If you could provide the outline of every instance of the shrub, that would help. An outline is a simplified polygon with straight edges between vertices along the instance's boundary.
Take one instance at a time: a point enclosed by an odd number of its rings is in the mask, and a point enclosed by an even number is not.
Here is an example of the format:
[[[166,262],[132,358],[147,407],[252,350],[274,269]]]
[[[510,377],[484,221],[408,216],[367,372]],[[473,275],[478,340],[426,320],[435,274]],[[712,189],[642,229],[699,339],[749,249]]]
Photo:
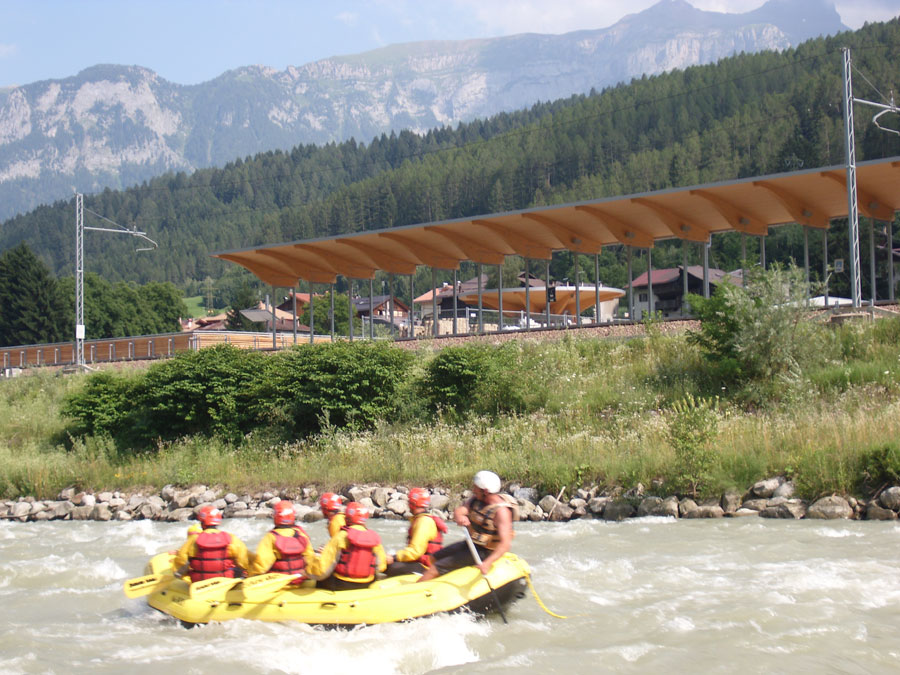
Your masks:
[[[135,392],[140,378],[108,371],[103,371],[89,375],[82,390],[71,393],[64,399],[61,409],[63,415],[74,420],[69,426],[69,433],[74,436],[97,435],[115,436],[121,433],[134,409]]]
[[[490,355],[486,347],[478,345],[446,347],[428,363],[423,383],[423,393],[433,407],[450,409],[462,414],[472,408],[478,387],[482,384],[490,367]]]
[[[395,413],[401,400],[398,393],[408,373],[414,357],[410,352],[382,343],[341,341],[329,344],[299,346],[272,356],[263,375],[253,392],[255,413],[258,421],[273,422],[290,435],[300,435],[318,431],[327,426],[369,428]]]
[[[673,405],[667,417],[666,436],[675,451],[676,461],[676,481],[691,491],[692,496],[696,497],[700,487],[709,482],[715,458],[715,452],[711,444],[717,433],[718,422],[717,411],[718,399],[699,399],[689,394]]]
[[[262,353],[238,349],[230,345],[218,345],[197,351],[182,353],[170,360],[151,366],[136,388],[135,413],[133,417],[133,433],[135,439],[146,444],[158,439],[171,439],[193,434],[216,435],[230,441],[236,441],[252,427],[251,397],[256,381],[261,375],[268,357]]]

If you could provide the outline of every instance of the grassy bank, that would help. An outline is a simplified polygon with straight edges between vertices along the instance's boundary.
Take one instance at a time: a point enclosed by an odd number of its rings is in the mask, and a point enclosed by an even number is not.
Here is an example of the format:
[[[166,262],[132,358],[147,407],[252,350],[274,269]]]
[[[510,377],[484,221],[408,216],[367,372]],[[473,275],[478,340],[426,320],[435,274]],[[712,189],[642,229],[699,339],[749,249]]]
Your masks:
[[[897,342],[900,326],[824,328],[816,356],[792,377],[731,391],[704,363],[699,349],[684,336],[664,336],[649,328],[649,337],[620,341],[573,338],[551,343],[527,339],[507,348],[516,362],[503,391],[520,391],[534,402],[524,412],[458,415],[431,409],[416,396],[404,397],[405,413],[365,430],[329,427],[299,440],[257,430],[236,441],[198,435],[167,441],[139,452],[120,447],[107,436],[71,437],[71,422],[60,414],[63,398],[85,387],[86,376],[39,372],[0,383],[0,495],[9,498],[21,495],[52,497],[69,484],[95,490],[196,483],[227,486],[234,491],[269,486],[317,485],[331,487],[360,483],[461,486],[478,468],[493,468],[505,478],[551,490],[593,482],[609,486],[662,483],[661,492],[686,491],[684,458],[674,450],[671,433],[674,405],[688,393],[710,401],[717,395],[708,460],[697,486],[701,494],[717,494],[728,489],[744,490],[755,481],[778,473],[793,477],[801,496],[809,498],[833,492],[866,496],[900,470],[900,352]],[[427,345],[415,354],[414,375],[418,378],[436,354]]]

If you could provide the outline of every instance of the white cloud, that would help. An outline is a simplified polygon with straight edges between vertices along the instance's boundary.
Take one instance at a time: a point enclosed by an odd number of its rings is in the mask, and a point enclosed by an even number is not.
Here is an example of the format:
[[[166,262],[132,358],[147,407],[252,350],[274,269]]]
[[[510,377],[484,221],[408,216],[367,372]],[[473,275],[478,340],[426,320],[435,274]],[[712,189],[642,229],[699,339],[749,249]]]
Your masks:
[[[345,11],[338,13],[335,17],[337,20],[347,25],[354,25],[358,22],[359,18],[359,14],[355,12]]]
[[[6,58],[14,55],[17,51],[17,46],[14,44],[4,44],[0,43],[0,58]]]

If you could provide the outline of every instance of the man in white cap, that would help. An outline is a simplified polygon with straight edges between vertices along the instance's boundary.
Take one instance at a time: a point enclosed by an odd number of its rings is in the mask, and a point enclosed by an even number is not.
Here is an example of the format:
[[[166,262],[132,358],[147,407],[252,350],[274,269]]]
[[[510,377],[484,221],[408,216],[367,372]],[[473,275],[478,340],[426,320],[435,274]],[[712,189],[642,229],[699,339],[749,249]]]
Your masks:
[[[512,497],[500,494],[501,482],[498,474],[483,470],[475,474],[473,481],[473,496],[453,512],[454,522],[468,530],[482,563],[478,567],[483,574],[489,574],[494,562],[510,550],[513,537],[513,522],[518,513],[517,503]],[[445,547],[433,555],[434,564],[426,569],[419,581],[426,581],[458,568],[475,564],[467,542],[461,541]]]

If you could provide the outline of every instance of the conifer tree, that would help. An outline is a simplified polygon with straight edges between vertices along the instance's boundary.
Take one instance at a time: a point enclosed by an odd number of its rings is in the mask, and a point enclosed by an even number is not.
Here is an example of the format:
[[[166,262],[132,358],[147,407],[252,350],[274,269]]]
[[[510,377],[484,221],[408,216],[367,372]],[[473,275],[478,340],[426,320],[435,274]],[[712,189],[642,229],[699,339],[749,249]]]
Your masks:
[[[57,282],[47,267],[24,242],[0,255],[0,346],[8,346],[58,342],[64,339],[64,330],[68,320],[67,311],[57,291]]]

